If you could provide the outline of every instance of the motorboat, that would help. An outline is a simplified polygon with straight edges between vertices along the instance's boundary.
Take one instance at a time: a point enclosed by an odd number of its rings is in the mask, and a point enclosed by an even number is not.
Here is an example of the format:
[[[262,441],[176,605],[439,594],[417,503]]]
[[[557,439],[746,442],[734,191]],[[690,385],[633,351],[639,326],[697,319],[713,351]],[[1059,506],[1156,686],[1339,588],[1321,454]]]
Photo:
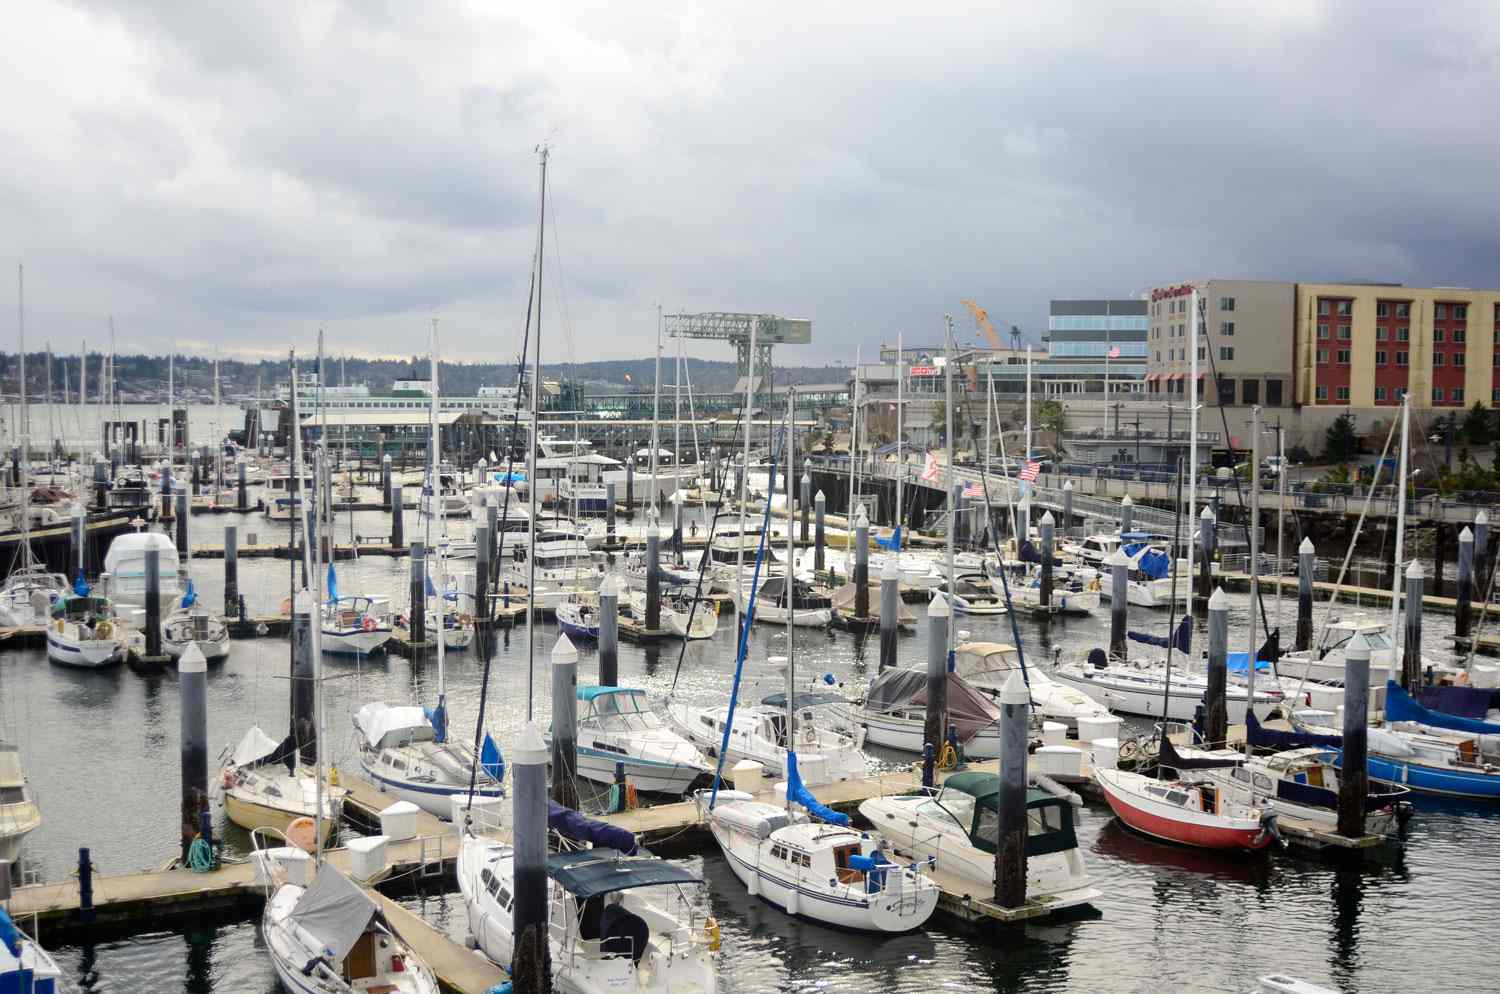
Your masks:
[[[1172,575],[1172,561],[1170,555],[1143,541],[1129,541],[1136,536],[1132,533],[1126,536],[1127,541],[1118,550],[1132,561],[1126,575],[1126,600],[1129,605],[1158,609],[1186,606],[1190,594],[1191,584],[1185,560],[1177,560],[1177,576]],[[1099,568],[1100,595],[1105,599],[1114,600],[1116,593],[1113,588],[1113,569],[1106,563]]]
[[[48,659],[61,665],[84,668],[98,668],[123,661],[131,645],[131,634],[117,617],[113,603],[106,596],[73,593],[60,598],[53,602],[51,620],[46,629]]]
[[[736,709],[726,748],[724,744],[724,727],[729,718],[728,706],[702,707],[674,703],[667,706],[668,718],[675,728],[708,756],[715,759],[723,751],[726,764],[748,759],[762,764],[772,774],[783,775],[786,769],[787,727],[784,693],[768,695],[761,704],[742,705]],[[860,736],[836,731],[829,725],[825,707],[838,699],[833,696],[798,692],[795,698],[796,724],[795,745],[804,769],[811,769],[810,764],[824,769],[829,780],[859,779],[868,775],[868,762],[862,750]]]
[[[434,971],[389,927],[376,901],[367,891],[329,863],[322,863],[310,884],[304,887],[273,871],[266,872],[273,884],[262,914],[262,936],[281,986],[291,994],[440,994]],[[256,860],[261,867],[276,863],[276,849],[257,851]]]
[[[26,778],[17,745],[0,742],[0,859],[12,864],[18,861],[21,848],[27,835],[39,827],[42,820],[32,789]]]
[[[1082,541],[1072,542],[1065,540],[1060,543],[1059,550],[1062,556],[1102,570],[1105,559],[1121,546],[1122,540],[1118,534],[1098,533],[1083,537]]]
[[[1041,581],[1039,569],[1014,568],[1007,562],[1007,575],[1004,580],[997,576],[991,578],[992,591],[1002,598],[1008,590],[1013,608],[1026,612],[1084,616],[1092,614],[1100,608],[1102,594],[1102,582],[1097,575],[1085,579],[1064,575],[1061,569],[1055,577],[1048,605],[1044,608],[1041,602]]]
[[[949,879],[969,888],[962,895],[988,901],[994,895],[996,851],[999,833],[1000,777],[995,773],[963,772],[949,775],[938,789],[913,794],[873,797],[860,803],[860,814],[901,853],[917,858],[937,858],[938,869]],[[1076,836],[1071,803],[1033,785],[1027,789],[1026,896],[1054,911],[1091,903],[1100,896],[1086,870]]]
[[[615,687],[581,686],[575,691],[580,710],[576,725],[578,776],[602,784],[614,784],[616,765],[623,765],[625,775],[638,790],[651,793],[682,795],[712,776],[713,767],[697,746],[669,726],[650,708],[645,690]]]
[[[547,860],[550,951],[555,990],[585,994],[630,991],[640,994],[713,994],[717,989],[715,954],[719,944],[717,923],[692,899],[703,880],[682,865],[645,855],[628,855],[614,848],[596,847],[552,853]],[[512,846],[484,837],[465,834],[459,851],[457,874],[475,944],[484,956],[509,970],[515,949],[513,903],[515,887],[515,855]]]
[[[366,655],[382,650],[393,635],[393,623],[387,598],[351,595],[333,598],[322,603],[321,644],[323,653]]]
[[[690,590],[697,584],[697,570],[658,561],[657,572],[659,586],[664,591]],[[644,555],[628,557],[618,572],[624,578],[627,588],[644,591],[647,587],[648,579],[648,569]]]
[[[906,589],[932,589],[941,583],[941,576],[933,571],[935,560],[929,555],[904,552],[872,552],[867,560],[871,579],[881,577],[887,564],[896,564],[899,582]],[[850,549],[824,547],[824,570],[849,578],[853,576],[856,556]],[[794,570],[801,579],[810,579],[815,575],[816,549],[809,547],[798,552]]]
[[[535,572],[535,589],[531,597],[532,607],[553,608],[574,591],[596,590],[604,574],[604,565],[595,559],[584,532],[572,526],[549,526],[545,528],[538,527],[534,551],[535,563],[527,563],[525,545],[513,545],[509,562],[503,575],[511,583],[525,588],[529,587],[533,565]]]
[[[232,751],[226,749],[221,758],[220,783],[225,810],[230,821],[249,832],[264,830],[286,836],[292,823],[301,820],[317,821],[319,812],[317,779],[314,773],[298,765],[296,745],[290,736],[281,742],[271,738],[257,726],[252,725]],[[339,820],[346,789],[325,783],[322,789],[321,821],[325,837],[331,835]]]
[[[791,806],[772,805],[742,791],[724,790],[694,794],[699,815],[708,825],[732,869],[752,897],[758,897],[790,914],[835,927],[896,934],[923,926],[936,909],[939,891],[937,884],[917,867],[894,864],[883,850],[883,842],[873,834],[850,828],[844,815],[832,821],[816,821]],[[788,784],[789,797],[804,789],[796,782]]]
[[[53,601],[69,593],[69,585],[65,577],[60,574],[48,572],[42,564],[19,567],[11,572],[0,586],[0,626],[13,627],[43,627],[48,621]]]
[[[971,615],[1001,615],[1006,613],[1007,609],[1004,599],[996,593],[988,576],[983,573],[957,574],[952,583],[941,581],[937,588],[947,599],[955,612]]]
[[[1169,733],[1161,736],[1159,766],[1216,783],[1225,797],[1247,807],[1273,807],[1281,817],[1294,818],[1330,832],[1337,830],[1339,801],[1338,751],[1326,748],[1306,747],[1247,757],[1237,750],[1176,748]],[[1365,800],[1366,832],[1377,835],[1392,835],[1411,817],[1410,789],[1401,785],[1370,781]]]
[[[1033,663],[1024,669],[1033,712],[1043,720],[1060,722],[1075,729],[1079,718],[1102,718],[1108,716],[1109,709],[1075,687],[1053,680],[1044,668]],[[966,642],[955,646],[954,672],[978,691],[996,699],[1010,675],[1022,669],[1020,654],[1014,646],[991,642]]]
[[[1132,772],[1099,766],[1092,773],[1116,817],[1127,826],[1143,834],[1182,845],[1219,850],[1263,850],[1277,838],[1274,807],[1242,804],[1211,779],[1194,774],[1194,778],[1165,781]]]
[[[475,635],[474,618],[459,611],[457,604],[459,597],[458,592],[450,590],[444,594],[442,598],[432,598],[428,603],[428,618],[438,617],[441,608],[443,644],[446,649],[453,651],[465,651],[472,645]]]
[[[598,639],[600,622],[598,593],[593,592],[575,592],[559,601],[555,610],[556,619],[562,632],[575,641],[581,640],[594,641]]]
[[[0,906],[0,990],[17,994],[55,994],[64,989],[61,969],[45,949],[17,926],[4,908]]]
[[[175,603],[183,594],[179,577],[179,551],[167,535],[156,532],[132,532],[119,535],[112,541],[104,559],[104,571],[99,578],[100,592],[122,607],[144,608],[147,588],[146,559],[148,551],[155,550],[158,556],[159,606],[163,616],[171,611]]]
[[[1331,686],[1342,686],[1345,675],[1344,648],[1355,635],[1363,636],[1371,651],[1369,678],[1371,687],[1379,687],[1391,678],[1395,655],[1388,635],[1390,626],[1389,619],[1381,620],[1356,618],[1338,620],[1328,625],[1318,645],[1307,650],[1285,652],[1278,659],[1276,669],[1285,686],[1292,686],[1303,680]]]
[[[179,659],[189,646],[196,644],[206,661],[225,659],[229,655],[230,636],[227,624],[187,596],[183,597],[185,602],[162,622],[162,649],[171,659]]]
[[[451,816],[451,796],[468,794],[473,780],[475,796],[488,799],[505,796],[497,767],[482,759],[477,762],[471,746],[453,740],[440,732],[423,708],[416,706],[393,706],[377,702],[363,705],[352,718],[359,736],[361,768],[380,791],[410,802],[442,819]]]
[[[300,489],[294,485],[296,481],[289,473],[278,473],[267,476],[265,480],[265,491],[262,497],[264,513],[268,519],[280,521],[290,520],[301,523],[301,493],[313,492],[314,481],[311,475],[305,476],[301,482]]]
[[[927,711],[927,676],[925,671],[912,668],[892,667],[875,677],[861,700],[852,702],[840,700],[830,707],[834,727],[845,731],[864,730],[864,743],[921,755],[924,746]],[[947,720],[967,758],[998,759],[1000,745],[999,706],[993,699],[972,686],[955,672],[948,672],[946,682]]]
[[[792,580],[793,598],[790,611],[787,602],[787,579],[784,575],[763,578],[758,594],[754,599],[755,621],[784,626],[790,621],[794,627],[822,628],[830,625],[832,618],[832,605],[830,597],[817,591],[809,584]],[[740,592],[732,591],[738,605]]]
[[[659,614],[660,628],[679,638],[698,640],[711,638],[717,631],[718,619],[715,605],[710,601],[699,599],[696,603],[691,595],[662,596]],[[646,594],[638,590],[630,590],[625,592],[620,615],[630,618],[644,626],[646,617]]]
[[[1162,719],[1165,705],[1165,721],[1192,721],[1207,691],[1207,678],[1203,673],[1190,669],[1179,659],[1169,670],[1162,659],[1131,660],[1125,661],[1111,658],[1101,649],[1095,648],[1084,662],[1058,663],[1049,674],[1053,680],[1075,688],[1117,713]],[[1254,712],[1263,720],[1284,704],[1285,696],[1268,675],[1264,683],[1256,686]],[[1226,688],[1226,703],[1230,724],[1244,724],[1248,697],[1246,684],[1231,679]]]

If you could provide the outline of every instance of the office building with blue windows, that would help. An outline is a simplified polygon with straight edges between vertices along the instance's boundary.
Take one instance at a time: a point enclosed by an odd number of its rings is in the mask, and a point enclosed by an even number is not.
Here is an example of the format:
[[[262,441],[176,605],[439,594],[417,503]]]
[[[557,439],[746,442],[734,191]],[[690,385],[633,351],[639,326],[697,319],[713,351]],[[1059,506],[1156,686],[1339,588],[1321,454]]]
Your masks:
[[[1083,394],[1109,400],[1125,398],[1142,393],[1147,361],[1148,302],[1143,299],[1071,299],[1050,301],[1046,359],[1033,374],[1039,373],[1047,395]],[[1108,397],[1104,397],[1107,371]]]

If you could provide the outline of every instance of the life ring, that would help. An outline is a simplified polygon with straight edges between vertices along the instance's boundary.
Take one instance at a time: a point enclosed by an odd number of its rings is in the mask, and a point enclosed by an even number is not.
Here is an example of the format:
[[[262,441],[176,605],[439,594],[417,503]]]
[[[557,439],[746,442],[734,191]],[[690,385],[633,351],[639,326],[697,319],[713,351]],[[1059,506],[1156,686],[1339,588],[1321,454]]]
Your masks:
[[[958,760],[956,751],[951,743],[946,743],[941,752],[938,765],[940,769],[952,769],[956,767]]]
[[[96,626],[95,635],[98,640],[107,640],[113,637],[114,631],[114,624],[108,620],[103,620]]]
[[[371,632],[375,631],[377,627],[377,623],[373,617],[367,615],[363,617],[362,623],[362,627],[365,632]]]

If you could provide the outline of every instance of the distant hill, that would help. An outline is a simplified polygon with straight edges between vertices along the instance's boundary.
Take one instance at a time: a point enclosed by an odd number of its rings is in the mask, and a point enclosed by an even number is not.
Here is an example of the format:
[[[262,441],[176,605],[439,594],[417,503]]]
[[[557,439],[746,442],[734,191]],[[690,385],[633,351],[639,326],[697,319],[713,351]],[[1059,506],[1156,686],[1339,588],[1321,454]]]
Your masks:
[[[648,358],[604,360],[571,364],[542,364],[545,377],[582,381],[590,394],[618,393],[651,388],[655,362]],[[424,357],[414,356],[409,360],[330,358],[324,361],[325,383],[364,383],[376,394],[387,392],[397,379],[426,379],[429,367]],[[118,390],[123,400],[164,400],[169,376],[167,356],[117,355],[116,372]],[[289,381],[287,362],[224,360],[220,362],[221,392],[225,398],[272,394],[276,384]],[[442,390],[451,396],[472,395],[482,386],[513,385],[517,371],[514,363],[443,363],[440,369]],[[734,362],[687,358],[685,383],[697,391],[722,392],[733,388],[738,378]],[[174,365],[174,388],[179,396],[211,396],[213,388],[213,361],[199,357],[177,356]],[[777,365],[776,381],[804,384],[846,382],[850,368],[834,365],[799,367]],[[62,400],[65,381],[69,398],[76,400],[79,380],[77,356],[52,359],[52,397]],[[40,401],[46,395],[46,354],[27,353],[27,385],[30,398]],[[7,397],[18,394],[16,353],[0,353],[0,382]],[[90,398],[97,396],[101,360],[97,354],[89,358],[88,387]],[[675,359],[662,358],[663,386],[673,383]],[[314,360],[298,361],[303,374],[314,371]]]

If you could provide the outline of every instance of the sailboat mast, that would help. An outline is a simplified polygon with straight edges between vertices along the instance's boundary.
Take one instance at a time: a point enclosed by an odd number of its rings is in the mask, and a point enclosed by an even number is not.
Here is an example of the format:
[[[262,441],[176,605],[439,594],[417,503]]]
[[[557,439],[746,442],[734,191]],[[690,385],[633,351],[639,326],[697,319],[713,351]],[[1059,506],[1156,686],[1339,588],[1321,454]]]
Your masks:
[[[540,353],[542,318],[542,280],[544,264],[544,241],[546,206],[546,177],[549,146],[544,143],[537,148],[540,161],[539,223],[536,256],[537,283],[536,292],[536,309],[537,323],[534,347],[533,381],[531,387],[531,413],[532,427],[528,452],[528,571],[526,625],[527,647],[527,720],[534,719],[535,649],[534,621],[536,609],[536,533],[538,480],[536,471],[537,463],[540,405],[539,401]]]
[[[788,505],[786,546],[787,566],[785,578],[785,589],[787,612],[787,679],[786,698],[787,775],[790,779],[790,765],[796,739],[794,696],[796,683],[795,674],[795,572],[795,530],[792,526],[791,502],[797,479],[795,457],[795,387],[788,383],[786,435],[786,451],[787,455],[785,476]],[[789,780],[785,808],[791,812],[793,800]],[[771,495],[767,494],[768,505]]]
[[[681,397],[683,362],[682,351],[682,338],[679,334],[676,338],[677,349],[676,353],[674,377],[674,471],[675,477],[674,492],[681,481],[681,475],[682,451],[680,437],[681,417]]]
[[[430,399],[430,470],[432,494],[428,517],[430,523],[440,507],[440,432],[438,416],[439,400],[438,320],[433,317],[431,332],[430,361],[431,394]],[[445,628],[446,624],[445,596],[446,584],[444,552],[440,544],[438,552],[437,629],[438,709],[443,715],[442,728],[438,729],[440,742],[446,740]]]
[[[650,457],[650,468],[652,484],[651,505],[654,511],[658,509],[659,484],[658,479],[658,431],[660,392],[661,347],[662,325],[663,321],[661,305],[657,304],[658,319],[656,345],[654,361],[653,411],[650,441],[651,448]]]
[[[956,593],[955,547],[955,534],[957,507],[952,494],[955,460],[953,432],[953,392],[952,369],[954,361],[953,338],[952,332],[953,324],[951,314],[944,314],[945,334],[944,349],[946,358],[944,365],[945,391],[945,431],[948,471],[946,482],[948,493],[949,510],[946,540],[946,555],[948,598],[951,605]],[[953,624],[947,626],[947,648],[950,658],[953,646]]]
[[[748,479],[754,389],[756,380],[756,334],[758,322],[752,318],[750,325],[747,373],[746,377],[742,459],[739,494],[739,533],[736,545],[736,601],[741,627],[749,623],[748,612],[748,600],[745,595],[743,574],[746,515],[746,506],[748,498]]]
[[[897,386],[896,421],[896,440],[898,460],[898,473],[896,482],[895,509],[895,533],[899,536],[904,521],[902,512],[904,487],[906,474],[906,460],[904,442],[904,384],[905,378],[904,351],[902,337],[898,332],[898,346],[896,370]],[[899,541],[895,548],[897,555],[902,550]]]
[[[1396,486],[1397,513],[1391,609],[1391,632],[1390,637],[1392,652],[1391,678],[1399,681],[1401,677],[1401,657],[1403,646],[1400,625],[1401,595],[1404,576],[1403,570],[1406,493],[1408,474],[1410,409],[1410,392],[1403,396],[1401,419],[1401,439]]]
[[[1189,323],[1189,339],[1188,348],[1190,367],[1188,382],[1189,434],[1189,448],[1187,490],[1187,518],[1190,533],[1194,523],[1198,521],[1196,503],[1198,422],[1199,416],[1199,386],[1198,345],[1200,332],[1199,321],[1198,291],[1195,286],[1190,299],[1191,317]],[[1191,609],[1192,596],[1191,587],[1196,547],[1196,543],[1190,540],[1186,544],[1186,568],[1188,605]],[[1178,562],[1178,549],[1170,549],[1174,571]],[[1258,570],[1258,564],[1252,563],[1252,574]],[[1252,671],[1256,646],[1252,646]],[[1254,525],[1260,525],[1257,517]],[[1259,603],[1257,598],[1254,603],[1257,607]],[[1251,702],[1247,697],[1247,708]],[[1256,612],[1253,606],[1252,615]]]
[[[20,432],[22,439],[22,462],[27,461],[30,436],[29,408],[27,399],[25,329],[24,296],[24,264],[18,264],[18,342],[19,364],[19,393],[21,408]]]
[[[852,523],[855,505],[859,490],[858,485],[857,467],[859,458],[859,434],[861,405],[862,359],[862,349],[857,345],[856,352],[855,381],[852,402],[849,487],[850,497],[846,511],[845,555],[852,555]],[[788,511],[790,521],[790,507]]]

